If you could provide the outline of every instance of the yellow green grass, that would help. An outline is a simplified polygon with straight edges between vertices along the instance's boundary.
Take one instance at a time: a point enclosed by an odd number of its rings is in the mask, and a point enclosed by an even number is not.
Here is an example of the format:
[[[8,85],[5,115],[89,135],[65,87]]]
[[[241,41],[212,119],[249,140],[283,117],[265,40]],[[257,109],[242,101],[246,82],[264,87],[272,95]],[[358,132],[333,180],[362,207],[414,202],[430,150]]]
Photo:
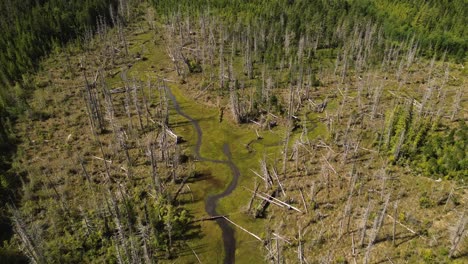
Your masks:
[[[219,201],[217,208],[219,214],[226,215],[237,224],[262,237],[265,232],[265,222],[261,219],[254,219],[245,212],[252,194],[246,189],[253,189],[256,180],[261,185],[261,180],[251,170],[258,171],[260,160],[264,157],[272,164],[281,160],[281,151],[285,135],[284,129],[276,129],[263,131],[253,125],[235,125],[227,116],[220,124],[219,119],[219,109],[199,102],[189,96],[187,91],[198,85],[196,76],[185,84],[167,82],[170,88],[185,113],[198,121],[203,132],[202,145],[200,151],[202,156],[209,159],[227,159],[223,153],[223,144],[228,143],[235,163],[241,172],[237,188],[228,196]],[[174,67],[164,52],[164,44],[151,31],[131,37],[132,46],[129,50],[133,53],[144,50],[143,55],[149,60],[136,62],[127,73],[129,78],[145,79],[149,78],[154,80],[158,77],[178,81],[174,71],[166,70]],[[230,182],[232,178],[231,171],[227,165],[208,162],[195,161],[196,170],[203,176],[189,184],[194,200],[183,205],[197,218],[208,217],[205,211],[205,200],[208,195],[222,192]],[[215,221],[201,221],[200,224],[202,233],[200,237],[187,242],[195,251],[203,263],[217,263],[222,262],[224,257],[221,231]],[[262,243],[242,230],[236,228],[236,263],[259,263],[265,261],[261,249]],[[194,147],[197,137],[191,123],[171,109],[170,116],[170,127],[187,142],[182,144],[185,153],[193,155]],[[315,137],[324,132],[325,128],[323,124],[317,123],[311,125],[309,136]],[[188,253],[177,258],[176,263],[193,263],[197,261],[194,255]],[[190,194],[185,194],[180,197],[184,200],[190,200]],[[108,83],[116,83],[120,81],[118,75]],[[313,122],[318,122],[314,115],[306,115]],[[256,128],[263,139],[257,140]],[[245,146],[251,142],[250,150]]]

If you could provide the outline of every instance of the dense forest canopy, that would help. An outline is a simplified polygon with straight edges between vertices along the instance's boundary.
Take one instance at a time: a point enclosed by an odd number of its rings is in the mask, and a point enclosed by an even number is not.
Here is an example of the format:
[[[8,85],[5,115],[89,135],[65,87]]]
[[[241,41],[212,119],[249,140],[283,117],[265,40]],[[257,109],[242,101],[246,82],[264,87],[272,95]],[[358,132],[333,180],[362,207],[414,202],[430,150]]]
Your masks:
[[[110,3],[115,5],[116,1],[110,0],[63,1],[59,0],[43,1],[24,0],[26,1],[13,1],[9,0],[0,2],[0,7],[3,17],[0,21],[0,29],[2,33],[0,37],[0,72],[3,84],[11,84],[19,78],[21,74],[29,72],[35,69],[40,58],[48,53],[54,46],[59,47],[67,41],[83,33],[85,29],[93,27],[98,16],[108,17]]]
[[[435,54],[440,55],[446,51],[459,61],[465,58],[468,47],[468,34],[466,25],[468,24],[468,4],[465,0],[445,1],[410,1],[400,0],[396,1],[382,0],[375,1],[367,0],[336,0],[332,1],[300,0],[245,1],[241,0],[209,0],[193,1],[187,0],[175,1],[153,0],[154,5],[159,9],[161,14],[169,14],[175,11],[186,11],[193,14],[210,13],[223,18],[226,23],[232,25],[239,22],[253,26],[267,23],[271,31],[286,30],[294,33],[297,38],[301,35],[309,32],[320,33],[322,37],[332,42],[337,40],[336,29],[341,24],[344,30],[352,30],[354,24],[370,21],[378,24],[388,41],[402,41],[408,38],[415,37],[422,49],[423,55],[431,56]]]
[[[58,0],[42,1],[32,0],[19,1],[7,0],[0,2],[0,11],[2,15],[0,22],[0,67],[0,111],[1,115],[0,146],[4,149],[8,147],[8,142],[7,130],[9,122],[9,118],[13,118],[22,107],[21,98],[26,95],[25,90],[32,87],[28,75],[37,69],[41,58],[49,53],[53,48],[59,48],[68,41],[84,34],[85,30],[92,30],[99,16],[109,17],[110,7],[114,6],[118,1],[110,0],[64,1]]]

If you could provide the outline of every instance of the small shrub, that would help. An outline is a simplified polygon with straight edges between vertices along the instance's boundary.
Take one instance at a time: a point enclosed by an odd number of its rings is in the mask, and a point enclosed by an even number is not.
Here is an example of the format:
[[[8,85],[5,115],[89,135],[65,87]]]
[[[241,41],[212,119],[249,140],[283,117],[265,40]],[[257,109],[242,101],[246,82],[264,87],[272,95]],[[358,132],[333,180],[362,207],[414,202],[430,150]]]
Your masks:
[[[400,211],[398,219],[400,223],[401,221],[402,223],[406,221],[406,214],[402,212],[401,213]]]
[[[420,197],[419,202],[420,208],[430,208],[434,206],[434,203],[429,197],[428,198],[426,193],[422,193],[424,194]]]
[[[432,262],[434,259],[434,255],[432,250],[430,249],[423,249],[421,253],[422,258],[426,263],[428,262]]]
[[[346,264],[349,262],[344,258],[346,257],[341,256],[336,259],[336,263],[342,264]]]

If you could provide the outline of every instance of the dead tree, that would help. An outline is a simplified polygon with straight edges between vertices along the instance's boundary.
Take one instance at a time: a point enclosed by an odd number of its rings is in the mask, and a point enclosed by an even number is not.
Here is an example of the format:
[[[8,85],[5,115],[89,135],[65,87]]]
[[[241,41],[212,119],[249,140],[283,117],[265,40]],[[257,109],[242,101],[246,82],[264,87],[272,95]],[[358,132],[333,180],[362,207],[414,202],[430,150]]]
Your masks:
[[[240,123],[241,121],[241,117],[239,107],[239,101],[238,94],[236,90],[236,82],[230,82],[229,88],[230,93],[230,97],[231,111],[233,115],[234,119],[236,123]]]
[[[301,105],[303,98],[302,93],[303,95],[304,75],[304,69],[303,56],[304,50],[305,40],[303,36],[302,35],[299,42],[297,58],[298,68],[298,77],[296,91],[297,91],[298,107]]]
[[[400,134],[399,140],[398,141],[394,152],[393,155],[394,160],[397,161],[400,156],[401,147],[402,147],[405,140],[406,134],[406,129],[403,129]]]
[[[138,227],[138,231],[143,250],[143,255],[144,263],[147,264],[151,264],[153,263],[151,259],[152,253],[150,245],[151,241],[150,240],[151,231],[149,226],[145,225],[143,225],[140,220],[140,222]]]
[[[346,233],[350,231],[349,230],[353,208],[352,207],[352,199],[354,191],[357,174],[353,175],[352,175],[348,197],[348,198],[345,205],[342,219],[340,225],[339,236],[340,238],[343,234],[343,230],[346,222]]]
[[[18,235],[21,242],[23,246],[21,249],[25,255],[29,258],[32,263],[38,264],[43,263],[47,263],[37,241],[36,240],[34,235],[30,234],[24,221],[18,210],[9,206],[9,208],[12,213],[12,219],[14,231]]]
[[[392,243],[395,248],[396,246],[396,220],[398,216],[397,217],[398,209],[398,201],[395,201],[394,206],[393,218],[392,235]]]
[[[104,41],[107,35],[108,29],[107,30],[107,25],[103,17],[99,15],[96,19],[97,22],[96,27],[96,33],[101,41]]]
[[[378,107],[380,102],[383,89],[383,85],[380,85],[376,87],[373,92],[373,97],[371,115],[371,120],[373,120],[377,115]]]
[[[119,252],[120,252],[119,248],[122,247],[124,251],[124,255],[119,257],[129,260],[130,260],[130,251],[128,247],[128,244],[126,231],[124,226],[123,225],[121,213],[119,207],[112,191],[108,187],[108,192],[110,197],[111,203],[112,206],[109,209],[114,217],[113,218],[116,228],[115,241],[116,239],[116,246]]]
[[[383,221],[385,217],[386,213],[386,212],[390,198],[390,193],[387,197],[385,202],[379,215],[375,218],[373,226],[371,233],[369,237],[369,241],[367,246],[363,263],[367,264],[370,260],[370,254],[376,240],[379,232],[383,224]]]
[[[85,82],[85,89],[83,92],[84,97],[92,129],[93,129],[93,133],[102,133],[104,130],[104,122],[100,106],[98,92],[96,89],[96,80],[92,83],[89,82],[87,76],[85,66],[81,66]]]
[[[119,0],[119,2],[118,11],[120,16],[125,18],[128,19],[129,19],[130,15],[130,7],[128,1],[130,0]]]
[[[267,190],[271,188],[273,184],[273,181],[268,169],[267,166],[265,157],[260,161],[260,165],[263,176],[263,178],[265,182],[265,190]]]
[[[120,44],[124,47],[125,51],[125,55],[128,56],[129,54],[128,50],[128,46],[126,36],[124,30],[124,20],[123,22],[120,15],[117,19],[117,27],[119,39],[120,40],[122,44]]]
[[[250,26],[247,31],[246,42],[245,46],[244,59],[244,71],[248,78],[251,79],[253,78],[253,65],[252,56],[251,45],[250,30]]]
[[[171,170],[172,178],[173,183],[176,183],[177,177],[177,168],[178,170],[180,152],[179,146],[175,145],[174,146],[174,153],[172,159],[172,166]],[[177,135],[176,137],[176,144],[177,142]]]
[[[225,75],[224,56],[224,33],[222,29],[220,30],[219,49],[219,75],[220,87],[222,90],[225,86]]]
[[[368,204],[366,208],[365,212],[362,219],[361,233],[360,237],[360,241],[359,243],[361,247],[363,247],[366,234],[367,227],[367,223],[371,210],[371,201],[369,198]]]
[[[128,120],[129,124],[129,127],[131,131],[133,130],[133,126],[131,109],[130,104],[131,106],[131,98],[130,89],[127,78],[127,69],[124,69],[121,74],[121,78],[124,83],[125,89],[124,108],[127,115]]]
[[[160,85],[159,88],[159,100],[160,98],[159,108],[161,112],[160,116],[163,121],[163,125],[167,128],[169,125],[169,104],[167,96],[167,86],[164,80],[163,79],[161,87]]]
[[[249,214],[252,208],[253,203],[259,188],[260,184],[257,184],[257,179],[255,179],[254,187],[254,191],[250,200],[247,208],[247,211]]]
[[[134,78],[133,82],[133,85],[132,94],[134,106],[137,114],[138,118],[139,125],[141,130],[143,130],[143,124],[141,115],[143,114],[141,112],[140,101],[138,97],[138,86]]]
[[[161,153],[161,157],[162,159],[165,163],[166,168],[168,168],[169,164],[168,144],[166,128],[167,127],[163,125],[162,128],[162,132],[160,135],[159,140],[159,144]]]
[[[132,161],[130,157],[129,148],[127,141],[127,135],[124,129],[122,128],[120,128],[117,132],[117,139],[121,150],[123,150],[127,161],[127,175],[129,178],[133,178],[132,177],[131,171]]]
[[[466,216],[466,212],[463,212],[463,213],[459,220],[457,225],[453,228],[451,236],[451,243],[452,245],[449,253],[449,257],[452,258],[454,257],[458,247],[459,243],[462,241],[466,231],[466,226],[468,222],[468,218]]]
[[[302,238],[301,228],[302,227],[298,226],[298,248],[297,250],[298,254],[298,258],[300,264],[304,263],[304,250]]]
[[[154,152],[153,147],[154,149],[154,143],[150,141],[147,145],[147,155],[150,161],[151,165],[152,177],[153,187],[155,191],[158,195],[162,194],[162,188],[161,184],[157,170],[157,164],[155,159]]]
[[[455,120],[455,118],[458,113],[460,108],[460,104],[462,99],[463,93],[463,89],[461,88],[459,88],[457,92],[455,98],[454,96],[454,101],[452,106],[452,110],[451,121]]]

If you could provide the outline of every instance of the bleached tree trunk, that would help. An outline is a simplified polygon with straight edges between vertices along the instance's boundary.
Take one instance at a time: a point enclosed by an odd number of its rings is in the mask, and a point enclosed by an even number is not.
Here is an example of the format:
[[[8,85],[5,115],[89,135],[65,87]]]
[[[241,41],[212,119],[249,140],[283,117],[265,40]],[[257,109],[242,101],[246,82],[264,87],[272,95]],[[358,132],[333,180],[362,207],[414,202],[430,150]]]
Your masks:
[[[131,102],[130,104],[131,100],[130,88],[128,83],[126,73],[127,75],[127,69],[126,69],[122,71],[121,77],[124,83],[125,87],[125,92],[124,105],[125,111],[127,115],[129,127],[132,132],[133,130],[133,124],[132,120],[131,107],[130,108]]]
[[[300,264],[304,263],[304,253],[302,237],[301,231],[301,227],[299,225],[298,230],[298,259]]]
[[[369,198],[368,204],[367,206],[364,214],[362,220],[361,232],[359,245],[362,247],[364,246],[364,242],[366,234],[367,226],[367,222],[370,214],[371,208],[371,201]]]
[[[141,114],[140,100],[138,98],[138,86],[134,78],[133,83],[133,88],[132,92],[133,102],[136,112],[137,112],[139,125],[141,130],[143,130],[143,124]]]
[[[22,217],[17,209],[9,206],[10,211],[12,212],[12,216],[13,228],[15,232],[19,237],[20,240],[24,247],[21,249],[29,259],[33,263],[38,264],[47,263],[40,248],[37,241],[34,238],[27,230],[27,226],[24,221]]]
[[[224,33],[222,29],[220,31],[219,50],[219,75],[220,87],[222,90],[225,86],[225,75],[224,56]]]
[[[155,191],[158,195],[161,195],[162,193],[162,189],[159,177],[157,170],[157,164],[154,156],[153,143],[151,142],[149,142],[147,146],[147,153],[150,160],[151,165],[152,177],[153,187]]]
[[[384,86],[380,85],[375,88],[373,96],[372,108],[371,115],[371,120],[373,120],[377,115],[378,107],[380,102],[383,89],[383,87]]]
[[[451,243],[452,245],[449,253],[449,257],[451,258],[455,256],[455,252],[457,251],[458,246],[463,239],[465,235],[466,230],[466,226],[468,222],[468,218],[466,216],[466,212],[464,211],[458,222],[458,223],[454,228],[451,235]]]
[[[383,221],[385,217],[386,213],[386,212],[390,198],[390,193],[387,197],[382,209],[379,215],[375,218],[373,227],[370,234],[369,241],[367,246],[363,263],[367,264],[370,260],[370,254],[377,238],[379,232],[383,224]]]
[[[90,117],[91,124],[95,132],[102,133],[104,129],[104,123],[101,111],[100,106],[98,95],[96,88],[96,83],[89,83],[86,72],[85,68],[82,64],[82,69],[85,82],[85,89],[84,94],[85,100]]]
[[[250,35],[249,37],[250,30],[248,30],[246,38],[247,40],[245,46],[244,62],[244,66],[245,72],[248,78],[251,79],[253,78],[253,67],[252,56],[251,45],[250,40],[251,42]]]
[[[126,36],[124,30],[124,21],[123,23],[122,19],[118,18],[117,21],[117,25],[118,33],[120,40],[121,41],[123,46],[125,50],[125,55],[128,56],[129,54],[128,50],[128,46]]]
[[[235,82],[230,82],[230,86],[229,84],[230,90],[230,99],[231,109],[234,119],[236,123],[240,123],[241,121],[241,117],[239,109],[239,100],[237,90],[235,86]]]
[[[268,170],[266,162],[266,158],[265,157],[260,161],[260,165],[264,180],[265,180],[265,189],[267,190],[271,188],[273,183],[271,176]]]
[[[395,248],[396,246],[396,220],[398,216],[397,217],[398,211],[398,201],[395,201],[394,206],[393,218],[392,235],[392,244]]]
[[[459,111],[460,107],[461,100],[463,95],[463,89],[461,88],[459,88],[457,92],[455,98],[454,96],[454,101],[452,106],[452,110],[451,121],[454,121]]]
[[[400,136],[397,145],[393,154],[394,160],[395,161],[397,161],[399,158],[401,150],[402,145],[403,147],[403,143],[405,140],[406,135],[406,131],[407,130],[403,129],[400,134]]]
[[[139,234],[142,244],[143,251],[143,255],[144,263],[147,264],[151,264],[154,262],[150,259],[152,259],[151,248],[148,244],[151,243],[150,238],[150,229],[148,226],[144,225],[141,223],[139,223]]]

